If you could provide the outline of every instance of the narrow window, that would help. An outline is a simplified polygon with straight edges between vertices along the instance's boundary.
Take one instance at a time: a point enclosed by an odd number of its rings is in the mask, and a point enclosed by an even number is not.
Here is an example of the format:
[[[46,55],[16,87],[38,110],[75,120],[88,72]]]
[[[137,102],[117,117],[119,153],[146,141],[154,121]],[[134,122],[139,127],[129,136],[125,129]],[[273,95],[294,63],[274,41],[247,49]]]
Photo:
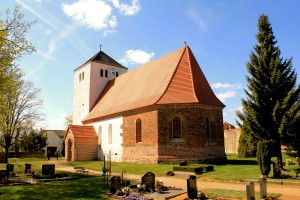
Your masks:
[[[82,72],[82,80],[84,80],[84,72]]]
[[[116,71],[116,77],[120,76],[119,75],[118,71],[117,73]]]
[[[110,124],[108,128],[108,144],[112,144],[112,125]]]
[[[101,69],[100,72],[100,77],[103,77],[103,69]]]
[[[98,131],[98,145],[101,145],[102,143],[102,126],[99,126]]]
[[[210,123],[208,118],[206,118],[206,134],[207,138],[211,139],[209,138],[211,138],[210,129]]]
[[[139,117],[136,121],[136,143],[141,142],[142,142],[142,123],[140,118]]]
[[[109,71],[105,70],[105,77],[108,77],[108,72]]]
[[[81,72],[79,75],[79,81],[81,81]]]
[[[172,126],[173,138],[181,138],[181,121],[179,117],[174,117],[173,120]]]

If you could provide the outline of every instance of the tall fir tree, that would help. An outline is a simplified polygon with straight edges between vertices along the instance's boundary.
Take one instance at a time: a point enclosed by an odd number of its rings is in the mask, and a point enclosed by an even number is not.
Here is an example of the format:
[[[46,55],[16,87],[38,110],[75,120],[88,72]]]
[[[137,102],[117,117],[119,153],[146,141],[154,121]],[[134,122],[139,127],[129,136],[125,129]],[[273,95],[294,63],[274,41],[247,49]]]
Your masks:
[[[258,141],[267,141],[272,142],[274,149],[272,149],[272,156],[277,157],[278,166],[282,168],[282,160],[281,145],[290,140],[292,135],[299,138],[299,132],[294,132],[297,124],[299,125],[299,106],[300,86],[296,84],[297,75],[294,69],[292,69],[292,59],[283,59],[279,48],[275,39],[271,25],[266,15],[260,15],[258,22],[258,33],[256,36],[258,43],[254,46],[254,50],[250,54],[250,60],[246,65],[250,75],[246,77],[247,83],[247,89],[244,90],[248,98],[242,99],[243,111],[237,111],[237,115],[241,122],[236,121],[243,130],[240,140],[239,154],[242,156],[255,155],[257,150],[256,145]],[[289,119],[295,119],[291,125]],[[249,146],[254,148],[247,149]]]

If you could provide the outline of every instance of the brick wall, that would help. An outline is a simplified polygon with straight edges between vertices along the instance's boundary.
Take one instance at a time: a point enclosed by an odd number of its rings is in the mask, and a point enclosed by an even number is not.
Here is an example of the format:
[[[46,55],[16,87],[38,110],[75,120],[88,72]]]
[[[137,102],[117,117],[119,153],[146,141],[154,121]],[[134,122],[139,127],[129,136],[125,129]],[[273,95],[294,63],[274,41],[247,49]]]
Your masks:
[[[133,162],[150,163],[154,163],[158,156],[158,138],[157,131],[158,133],[157,120],[157,110],[151,111],[145,111],[144,109],[143,113],[134,113],[128,116],[124,116],[123,130],[122,137],[123,135],[123,161]],[[136,121],[139,117],[142,122],[142,132],[141,134],[142,142],[136,143]]]
[[[184,160],[188,160],[189,162],[193,162],[222,161],[226,159],[224,147],[223,122],[222,113],[222,109],[210,107],[206,107],[195,104],[181,104],[179,105],[170,105],[158,106],[153,110],[140,110],[140,113],[136,112],[124,117],[123,132],[123,161],[150,163],[177,163]],[[172,124],[172,120],[175,116],[180,118],[182,122],[182,139],[177,140],[172,138],[172,133],[170,127]],[[142,121],[142,143],[136,143],[135,122],[139,117]],[[207,117],[210,121],[211,127],[211,134],[212,138],[207,139],[205,122]]]
[[[97,160],[97,153],[98,143],[97,138],[76,138],[75,142],[76,148],[76,156],[77,160]]]

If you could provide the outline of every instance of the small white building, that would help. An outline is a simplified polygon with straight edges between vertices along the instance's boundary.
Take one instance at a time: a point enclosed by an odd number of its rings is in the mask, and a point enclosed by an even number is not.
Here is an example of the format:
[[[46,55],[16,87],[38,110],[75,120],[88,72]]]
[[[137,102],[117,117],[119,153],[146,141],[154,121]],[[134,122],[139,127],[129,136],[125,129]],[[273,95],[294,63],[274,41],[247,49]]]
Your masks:
[[[53,157],[57,149],[62,155],[65,155],[61,153],[64,151],[64,141],[65,131],[63,130],[46,130],[47,142],[47,146],[44,148],[45,154],[46,157],[49,150],[52,153]]]

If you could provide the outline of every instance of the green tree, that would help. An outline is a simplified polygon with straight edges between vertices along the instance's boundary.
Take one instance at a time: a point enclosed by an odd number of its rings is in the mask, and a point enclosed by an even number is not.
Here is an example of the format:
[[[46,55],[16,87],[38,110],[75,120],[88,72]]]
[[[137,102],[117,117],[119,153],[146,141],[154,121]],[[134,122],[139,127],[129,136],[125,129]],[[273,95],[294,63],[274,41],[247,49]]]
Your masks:
[[[17,62],[21,59],[23,55],[32,53],[36,49],[27,41],[26,36],[30,28],[36,21],[28,22],[24,21],[24,14],[20,12],[20,7],[17,5],[11,13],[11,9],[6,9],[4,17],[0,12],[0,84],[0,145],[4,147],[6,152],[5,157],[5,162],[7,162],[8,151],[10,146],[14,143],[14,136],[18,134],[17,130],[19,130],[20,121],[17,123],[11,123],[21,119],[15,119],[16,113],[14,113],[15,109],[21,111],[19,106],[24,104],[24,102],[20,102],[16,103],[20,96],[20,92],[24,89],[24,82],[22,79],[22,73],[18,66]],[[22,112],[23,116],[25,111]]]
[[[33,129],[32,129],[28,132],[23,132],[23,133],[20,140],[20,148],[24,150],[24,151],[28,151],[35,152],[41,150],[45,147],[47,146],[47,137],[44,130],[40,130],[39,132]]]
[[[262,140],[271,142],[273,147],[272,156],[276,156],[278,164],[282,169],[282,160],[281,145],[285,141],[289,140],[286,130],[291,130],[290,126],[295,126],[286,120],[295,117],[295,113],[299,117],[299,86],[296,81],[297,75],[294,69],[292,69],[292,59],[283,59],[278,46],[276,46],[277,41],[275,39],[271,25],[267,16],[265,15],[260,15],[258,22],[258,33],[256,36],[258,43],[254,46],[254,50],[250,54],[250,60],[247,64],[247,70],[251,76],[246,76],[247,84],[248,89],[244,90],[247,96],[247,99],[242,99],[243,111],[237,111],[237,115],[241,122],[239,125],[243,130],[242,139],[245,143],[240,143],[240,146],[248,145],[249,146],[255,146],[257,142]],[[263,152],[257,152],[257,154],[261,154]],[[256,147],[253,151],[257,151]]]

